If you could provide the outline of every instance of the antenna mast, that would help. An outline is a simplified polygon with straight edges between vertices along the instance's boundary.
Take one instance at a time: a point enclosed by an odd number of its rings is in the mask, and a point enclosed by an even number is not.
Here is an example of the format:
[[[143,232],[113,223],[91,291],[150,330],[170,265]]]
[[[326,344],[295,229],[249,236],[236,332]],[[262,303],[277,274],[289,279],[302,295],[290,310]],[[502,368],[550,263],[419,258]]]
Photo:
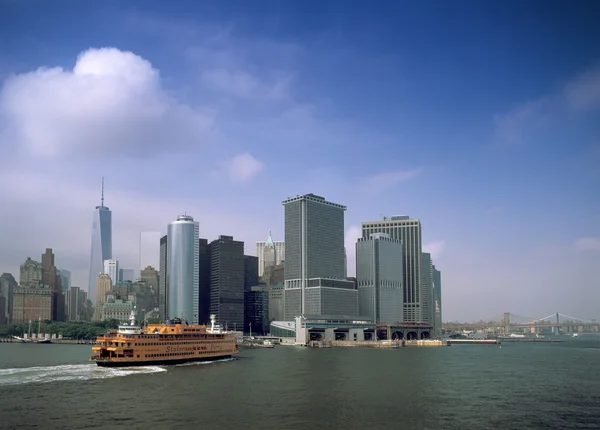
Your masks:
[[[101,202],[101,206],[104,206],[104,177],[102,177],[102,185]]]

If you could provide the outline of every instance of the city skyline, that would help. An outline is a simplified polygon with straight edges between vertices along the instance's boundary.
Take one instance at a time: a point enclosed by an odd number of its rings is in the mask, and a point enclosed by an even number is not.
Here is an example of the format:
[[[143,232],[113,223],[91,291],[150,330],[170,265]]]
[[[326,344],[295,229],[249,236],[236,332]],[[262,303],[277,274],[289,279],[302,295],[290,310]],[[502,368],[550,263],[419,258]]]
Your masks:
[[[110,177],[109,205],[113,212],[113,256],[123,267],[138,268],[140,231],[161,231],[179,212],[188,211],[200,222],[200,236],[212,240],[227,234],[245,243],[245,254],[254,254],[255,244],[271,229],[275,238],[284,238],[282,198],[312,192],[347,206],[345,230],[349,276],[355,272],[354,244],[361,235],[361,222],[408,213],[421,220],[423,248],[443,273],[444,320],[478,320],[497,316],[506,311],[536,318],[556,311],[596,319],[600,290],[595,272],[600,256],[600,202],[593,197],[600,185],[597,123],[600,106],[600,48],[593,41],[600,37],[595,17],[579,5],[543,7],[544,19],[538,20],[539,9],[514,3],[510,14],[504,5],[463,5],[448,12],[446,19],[422,5],[389,6],[378,11],[312,10],[311,26],[291,4],[265,15],[241,3],[229,10],[201,4],[181,6],[180,15],[154,2],[141,9],[112,5],[77,7],[39,4],[35,14],[20,2],[10,2],[0,17],[0,27],[18,31],[0,42],[0,148],[11,161],[0,173],[0,191],[7,209],[0,216],[0,271],[17,274],[25,258],[51,246],[58,267],[72,271],[71,284],[87,290],[90,259],[90,215],[97,204],[99,177]],[[31,22],[31,33],[20,32],[11,22]]]

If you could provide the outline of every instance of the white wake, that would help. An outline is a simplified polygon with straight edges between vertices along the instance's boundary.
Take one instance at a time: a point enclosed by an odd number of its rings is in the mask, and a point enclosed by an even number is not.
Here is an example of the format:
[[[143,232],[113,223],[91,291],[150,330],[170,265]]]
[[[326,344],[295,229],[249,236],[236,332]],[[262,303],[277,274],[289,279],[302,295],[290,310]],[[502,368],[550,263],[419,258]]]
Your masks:
[[[158,366],[147,366],[120,368],[112,368],[100,367],[95,364],[62,365],[19,368],[0,369],[0,386],[33,383],[46,383],[60,381],[72,381],[77,380],[82,381],[94,379],[101,379],[125,376],[136,374],[148,374],[167,371],[166,369]]]

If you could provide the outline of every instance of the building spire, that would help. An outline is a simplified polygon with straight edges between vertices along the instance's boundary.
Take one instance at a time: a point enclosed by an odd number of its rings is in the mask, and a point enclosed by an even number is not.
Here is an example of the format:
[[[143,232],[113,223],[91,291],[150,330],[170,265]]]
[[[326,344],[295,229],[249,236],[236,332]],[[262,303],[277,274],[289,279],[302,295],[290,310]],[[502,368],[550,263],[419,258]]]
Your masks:
[[[266,240],[266,245],[274,246],[273,240],[272,237],[271,230],[269,230],[269,233],[267,241]]]
[[[102,177],[102,184],[101,201],[101,206],[104,206],[104,177]]]

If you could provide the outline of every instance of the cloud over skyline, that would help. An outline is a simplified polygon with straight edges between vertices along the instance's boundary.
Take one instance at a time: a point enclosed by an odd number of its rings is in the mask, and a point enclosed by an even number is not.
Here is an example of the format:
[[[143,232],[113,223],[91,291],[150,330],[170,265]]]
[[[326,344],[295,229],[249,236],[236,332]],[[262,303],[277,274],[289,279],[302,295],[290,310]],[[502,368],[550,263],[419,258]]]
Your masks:
[[[0,148],[5,160],[0,174],[3,209],[0,215],[0,270],[17,274],[26,257],[38,258],[47,246],[55,250],[59,267],[72,270],[74,285],[84,285],[88,270],[92,212],[99,203],[101,176],[106,178],[106,203],[113,212],[114,253],[124,267],[137,267],[140,230],[166,231],[167,224],[185,210],[200,222],[200,235],[211,240],[225,233],[245,242],[248,255],[271,229],[275,240],[284,240],[282,200],[289,196],[312,192],[347,207],[345,233],[349,272],[354,274],[354,247],[362,223],[385,215],[406,214],[422,220],[424,249],[432,253],[443,279],[444,320],[481,319],[509,312],[535,317],[557,311],[585,318],[599,317],[600,290],[595,269],[599,264],[597,229],[600,219],[598,159],[600,107],[600,49],[589,41],[600,36],[595,18],[582,14],[577,29],[565,29],[563,44],[550,44],[556,27],[536,19],[526,29],[519,20],[509,22],[521,43],[515,45],[502,38],[507,24],[473,8],[465,16],[430,26],[437,12],[416,10],[416,4],[390,14],[374,13],[369,22],[348,11],[311,10],[311,22],[285,8],[275,14],[258,14],[244,5],[216,14],[203,4],[182,5],[183,14],[157,4],[141,10],[117,5],[90,5],[86,14],[60,7],[56,20],[41,19],[57,6],[41,5],[35,17],[17,2],[9,7],[17,22],[31,22],[29,29],[11,26],[12,37],[0,40]],[[439,50],[439,40],[447,42],[447,49]],[[525,7],[519,14],[532,17]]]

